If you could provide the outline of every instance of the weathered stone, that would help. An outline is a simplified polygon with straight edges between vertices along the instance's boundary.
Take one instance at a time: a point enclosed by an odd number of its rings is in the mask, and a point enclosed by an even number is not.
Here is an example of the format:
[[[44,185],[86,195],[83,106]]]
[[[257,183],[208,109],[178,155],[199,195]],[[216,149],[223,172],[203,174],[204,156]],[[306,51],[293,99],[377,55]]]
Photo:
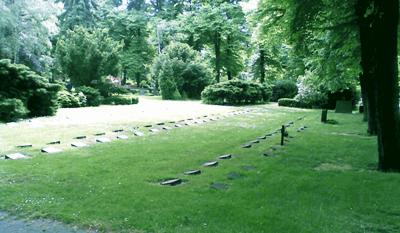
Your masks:
[[[269,133],[264,136],[270,137],[273,136],[273,133]]]
[[[162,125],[165,125],[165,123],[161,122],[156,124],[160,126]]]
[[[174,121],[169,121],[168,123],[173,124],[177,123]]]
[[[255,168],[255,167],[250,165],[246,165],[242,167],[243,169],[247,171],[254,170]]]
[[[103,143],[107,143],[112,141],[108,138],[102,137],[103,138],[98,138],[97,137],[96,142]]]
[[[150,132],[155,133],[159,132],[159,129],[153,128],[149,130]]]
[[[232,154],[225,154],[227,155],[222,155],[217,158],[224,160],[227,159],[231,159],[232,158]]]
[[[41,151],[41,152],[50,154],[57,153],[61,152],[62,150],[57,148],[51,147],[44,147],[46,148],[42,148]]]
[[[173,128],[166,126],[162,127],[163,130],[171,130]]]
[[[52,145],[61,144],[61,141],[57,140],[59,141],[55,141],[47,143],[48,145]]]
[[[175,124],[174,127],[179,128],[183,126],[180,124]]]
[[[228,189],[228,185],[227,184],[219,183],[213,183],[209,186],[213,189],[222,190],[226,190]]]
[[[273,156],[272,152],[265,152],[264,151],[263,156],[268,157]]]
[[[268,137],[266,136],[262,136],[260,137],[256,138],[260,140],[264,140]]]
[[[147,128],[151,128],[153,126],[151,125],[146,125],[143,127]]]
[[[174,186],[178,185],[182,183],[182,180],[178,178],[174,179],[169,179],[161,182],[160,184],[163,185],[170,186]]]
[[[136,136],[137,136],[141,137],[145,135],[144,133],[139,131],[135,131],[134,134]]]
[[[118,134],[117,139],[125,140],[129,138],[127,135],[119,135]]]
[[[253,146],[250,144],[246,144],[241,146],[243,147],[241,148],[251,148]]]
[[[107,134],[103,132],[101,133],[97,133],[93,135],[97,136],[103,136]]]
[[[84,136],[78,136],[73,139],[86,139],[88,137]]]
[[[25,144],[21,145],[18,145],[17,148],[30,148],[34,145],[30,144]]]
[[[185,175],[200,175],[201,174],[201,170],[192,170],[184,172]]]
[[[70,146],[78,148],[87,147],[88,145],[84,143],[80,142],[74,142],[70,144],[72,145]]]
[[[13,160],[26,159],[31,158],[21,153],[14,153],[12,154],[5,155],[5,157],[3,158]]]
[[[202,165],[205,167],[214,167],[218,166],[218,161],[209,161],[211,162],[207,162]]]
[[[235,180],[240,178],[243,176],[239,173],[235,172],[229,172],[227,176],[229,180]]]
[[[112,131],[115,133],[122,132],[125,130],[121,129],[117,129]]]
[[[251,144],[257,144],[261,142],[258,140],[254,140],[249,143]]]

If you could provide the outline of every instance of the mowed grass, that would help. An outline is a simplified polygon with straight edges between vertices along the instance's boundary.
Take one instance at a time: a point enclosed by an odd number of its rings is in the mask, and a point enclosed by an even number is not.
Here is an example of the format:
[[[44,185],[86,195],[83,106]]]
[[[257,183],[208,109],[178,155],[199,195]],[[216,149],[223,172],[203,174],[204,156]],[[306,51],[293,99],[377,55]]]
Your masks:
[[[202,125],[177,129],[153,135],[68,151],[55,155],[39,155],[32,159],[21,161],[0,161],[0,209],[16,215],[34,218],[49,218],[90,229],[97,229],[107,232],[263,232],[400,232],[400,174],[376,172],[377,157],[376,138],[365,135],[366,127],[360,115],[330,114],[328,118],[338,120],[338,125],[320,124],[318,111],[306,111],[282,108],[260,107],[256,112]],[[294,136],[285,147],[274,152],[274,156],[266,157],[262,154],[279,143],[279,136],[274,136],[246,150],[239,146],[271,131],[290,121],[295,121],[295,126],[289,128],[289,134]],[[231,160],[221,161],[217,168],[204,168],[200,165],[228,153],[235,154]],[[159,186],[159,180],[176,177],[184,179],[185,183],[174,187]],[[199,176],[184,176],[183,171],[200,168],[203,173]],[[227,185],[227,190],[217,190],[209,187],[214,182]],[[303,132],[299,133],[295,130],[304,125],[309,127]],[[301,116],[305,116],[304,120],[296,121]]]

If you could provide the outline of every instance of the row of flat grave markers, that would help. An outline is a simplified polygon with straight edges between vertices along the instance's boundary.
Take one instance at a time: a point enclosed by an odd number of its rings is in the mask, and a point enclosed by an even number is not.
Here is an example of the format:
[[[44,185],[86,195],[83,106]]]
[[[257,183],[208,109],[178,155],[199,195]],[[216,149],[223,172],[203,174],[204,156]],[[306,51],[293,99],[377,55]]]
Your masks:
[[[176,122],[174,121],[169,121],[168,124],[172,124],[174,127],[166,126],[167,123],[162,122],[155,125],[159,126],[163,130],[167,131],[173,129],[173,127],[180,128],[180,127],[204,123],[208,122],[215,121],[222,119],[227,116],[232,116],[239,115],[251,112],[251,110],[245,110],[241,111],[236,111],[228,113],[222,116],[215,116],[209,117],[208,115],[204,115],[202,120],[201,117],[196,119],[190,118]],[[41,149],[42,153],[52,154],[61,152],[62,150],[58,148],[52,147],[52,145],[60,145],[61,141],[59,140],[47,143],[47,146]],[[5,159],[17,160],[20,159],[30,158],[31,157],[19,152],[17,153],[9,154],[4,156]],[[111,142],[110,138],[105,137],[106,133],[103,132],[94,134],[94,136],[97,136],[96,141],[98,143],[106,143]],[[71,142],[71,147],[80,148],[86,147],[90,145],[83,142],[79,141]],[[151,125],[145,125],[144,128],[150,128],[149,132],[155,133],[160,132],[161,129],[155,128]],[[140,137],[146,134],[138,130],[138,128],[133,128],[133,135]],[[22,149],[28,148],[32,148],[34,146],[31,144],[23,144],[15,147]],[[117,139],[125,140],[129,138],[127,135],[118,135]],[[87,139],[87,136],[77,136],[72,139],[79,140]],[[120,133],[124,132],[124,129],[116,129],[111,132],[116,133]]]
[[[227,154],[225,155],[218,156],[218,160],[216,160],[209,161],[202,164],[202,167],[208,168],[217,167],[219,164],[219,160],[226,160],[234,158],[232,154]],[[166,186],[175,186],[180,184],[184,182],[183,181],[181,178],[169,178],[161,181],[160,184]],[[187,176],[191,176],[198,175],[202,174],[202,171],[197,169],[193,170],[189,170],[184,172],[183,174]]]

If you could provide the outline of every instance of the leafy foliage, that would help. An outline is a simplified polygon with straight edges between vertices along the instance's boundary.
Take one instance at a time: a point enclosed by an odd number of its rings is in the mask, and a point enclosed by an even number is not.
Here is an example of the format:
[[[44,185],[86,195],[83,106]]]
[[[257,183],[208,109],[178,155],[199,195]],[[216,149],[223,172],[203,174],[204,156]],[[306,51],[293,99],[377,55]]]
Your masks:
[[[11,121],[15,121],[19,119],[25,118],[29,112],[22,101],[19,99],[14,98],[10,99],[1,99],[0,102],[0,121],[10,122]]]
[[[290,80],[277,80],[272,86],[272,101],[277,101],[282,98],[292,98],[296,96],[298,90],[297,89],[296,83]]]
[[[126,105],[137,104],[139,100],[137,99],[139,98],[132,96],[134,95],[112,95],[114,96],[107,97],[103,100],[103,104],[112,105]]]
[[[74,92],[72,93],[65,90],[59,92],[57,97],[57,101],[62,108],[73,108],[82,107],[86,106],[86,96],[81,92],[77,92],[79,93]]]
[[[86,97],[86,102],[87,106],[99,106],[101,103],[103,99],[103,98],[100,94],[99,90],[96,89],[88,86],[81,86],[75,89],[77,90],[75,91],[83,93]]]

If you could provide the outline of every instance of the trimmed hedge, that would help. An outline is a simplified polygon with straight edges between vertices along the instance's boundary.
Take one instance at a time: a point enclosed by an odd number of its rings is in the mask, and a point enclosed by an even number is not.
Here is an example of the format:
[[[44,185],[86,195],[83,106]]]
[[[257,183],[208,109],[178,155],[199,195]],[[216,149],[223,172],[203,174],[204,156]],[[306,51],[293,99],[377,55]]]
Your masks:
[[[225,105],[223,104],[233,105],[250,104],[261,103],[269,101],[271,94],[270,88],[257,83],[239,80],[232,80],[223,82],[206,87],[202,94],[202,98],[203,102],[208,104],[212,104]]]
[[[86,106],[86,97],[82,92],[76,93],[71,93],[67,91],[61,91],[58,93],[58,97],[57,100],[61,108],[75,108],[82,107]]]
[[[81,86],[77,88],[76,89],[77,92],[82,92],[86,97],[86,105],[89,106],[98,106],[102,103],[103,97],[101,96],[100,91],[94,88],[87,86]]]
[[[0,120],[3,121],[7,122],[11,121],[15,121],[22,118],[25,118],[29,112],[22,101],[19,99],[12,98],[14,99],[6,99],[0,100]]]
[[[275,102],[282,98],[294,98],[298,92],[298,89],[296,83],[290,80],[277,80],[272,86],[272,96],[271,100]]]
[[[113,96],[112,96],[104,98],[103,104],[110,105],[126,105],[137,104],[139,100],[138,99],[138,98],[131,95],[115,95]]]
[[[299,101],[295,99],[287,98],[282,98],[278,100],[278,104],[279,106],[292,107],[300,107],[301,105]]]

